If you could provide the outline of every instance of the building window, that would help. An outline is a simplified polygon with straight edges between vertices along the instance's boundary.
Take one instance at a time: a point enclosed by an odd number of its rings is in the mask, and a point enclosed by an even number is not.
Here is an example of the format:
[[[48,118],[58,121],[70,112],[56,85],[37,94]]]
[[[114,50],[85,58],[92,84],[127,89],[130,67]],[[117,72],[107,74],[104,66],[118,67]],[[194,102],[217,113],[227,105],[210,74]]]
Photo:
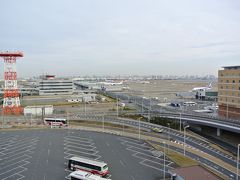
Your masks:
[[[229,80],[227,80],[226,83],[229,83]]]
[[[233,80],[232,83],[235,83],[235,80]]]

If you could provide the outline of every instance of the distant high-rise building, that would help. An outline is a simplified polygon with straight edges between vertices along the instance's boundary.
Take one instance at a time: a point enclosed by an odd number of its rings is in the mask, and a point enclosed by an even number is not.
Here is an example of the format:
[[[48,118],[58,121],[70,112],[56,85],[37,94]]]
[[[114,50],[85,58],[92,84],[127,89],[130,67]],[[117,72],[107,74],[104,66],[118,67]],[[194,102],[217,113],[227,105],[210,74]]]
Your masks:
[[[223,69],[218,71],[218,99],[219,111],[219,115],[223,116],[227,118],[235,119],[239,119],[240,121],[240,66],[229,66],[227,67],[223,67]]]

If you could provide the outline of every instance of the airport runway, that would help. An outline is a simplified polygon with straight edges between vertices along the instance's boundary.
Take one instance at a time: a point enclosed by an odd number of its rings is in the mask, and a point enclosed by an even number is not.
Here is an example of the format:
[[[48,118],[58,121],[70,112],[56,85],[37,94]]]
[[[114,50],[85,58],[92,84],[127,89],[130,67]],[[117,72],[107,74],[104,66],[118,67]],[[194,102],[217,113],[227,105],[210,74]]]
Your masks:
[[[163,153],[159,152],[157,156],[155,154],[153,148],[143,141],[140,141],[115,135],[75,130],[51,129],[45,130],[28,130],[16,131],[0,132],[0,180],[17,180],[21,179],[32,180],[51,180],[70,179],[67,177],[70,172],[66,165],[67,159],[73,156],[82,156],[105,161],[109,166],[111,177],[111,179],[118,180],[152,180],[161,179],[163,176]],[[169,170],[175,165],[167,159],[165,162]]]

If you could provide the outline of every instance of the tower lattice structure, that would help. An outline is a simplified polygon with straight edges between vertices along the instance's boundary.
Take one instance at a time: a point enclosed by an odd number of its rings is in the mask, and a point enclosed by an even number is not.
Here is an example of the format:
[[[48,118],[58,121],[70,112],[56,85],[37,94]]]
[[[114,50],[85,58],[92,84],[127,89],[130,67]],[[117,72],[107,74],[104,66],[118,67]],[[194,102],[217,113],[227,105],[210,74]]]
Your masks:
[[[16,59],[19,57],[23,57],[23,53],[21,52],[0,52],[0,58],[1,56],[4,60],[4,79],[5,83],[4,86],[4,90],[3,99],[4,97],[3,104],[3,108],[2,110],[3,114],[7,115],[8,114],[17,114],[15,115],[22,113],[22,108],[20,105],[19,94],[19,90],[17,84],[17,78],[16,63]]]

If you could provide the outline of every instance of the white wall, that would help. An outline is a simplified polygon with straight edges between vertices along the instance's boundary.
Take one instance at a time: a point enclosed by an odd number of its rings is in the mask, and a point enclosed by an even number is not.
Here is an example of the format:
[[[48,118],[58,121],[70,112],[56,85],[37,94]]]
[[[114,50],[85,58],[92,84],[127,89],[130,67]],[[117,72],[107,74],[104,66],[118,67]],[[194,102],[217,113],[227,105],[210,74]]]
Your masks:
[[[24,113],[25,117],[27,115],[38,116],[42,116],[42,110],[43,110],[46,112],[43,114],[48,115],[52,115],[53,113],[53,106],[28,106],[24,108]]]

